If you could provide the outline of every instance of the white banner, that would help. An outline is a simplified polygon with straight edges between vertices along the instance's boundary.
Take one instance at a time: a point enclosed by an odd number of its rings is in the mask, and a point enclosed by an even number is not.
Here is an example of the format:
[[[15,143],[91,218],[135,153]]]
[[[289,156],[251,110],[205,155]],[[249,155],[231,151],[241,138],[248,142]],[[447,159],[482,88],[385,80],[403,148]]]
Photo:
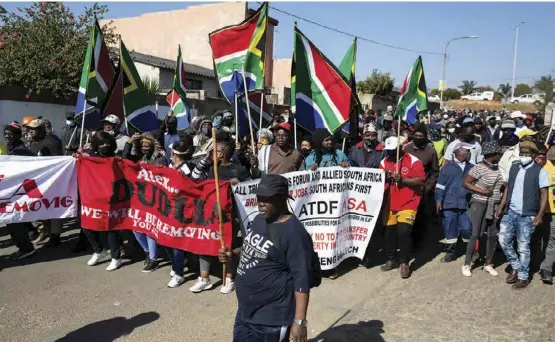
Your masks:
[[[0,223],[9,223],[24,222],[60,218],[75,217],[77,213],[77,184],[76,161],[72,156],[48,157],[0,156]]]
[[[334,268],[347,258],[352,257],[363,258],[379,214],[384,194],[384,170],[353,167],[346,168],[336,167],[320,168],[315,172],[302,171],[289,173],[282,175],[289,179],[289,191],[294,200],[289,201],[290,210],[298,217],[312,237],[314,249],[319,254],[322,270],[328,270]],[[253,193],[260,180],[254,180],[247,182],[240,183],[232,187],[235,199],[244,225],[248,231],[251,222],[258,213],[256,197]]]

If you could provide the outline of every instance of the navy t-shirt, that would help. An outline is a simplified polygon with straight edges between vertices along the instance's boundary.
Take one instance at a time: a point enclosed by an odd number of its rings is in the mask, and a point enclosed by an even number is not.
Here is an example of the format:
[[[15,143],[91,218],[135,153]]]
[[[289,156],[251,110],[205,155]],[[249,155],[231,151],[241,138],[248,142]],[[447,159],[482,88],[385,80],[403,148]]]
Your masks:
[[[296,216],[292,216],[284,222],[273,224],[278,240],[279,252],[271,241],[266,222],[262,216],[257,216],[252,223],[250,231],[246,235],[243,241],[242,251],[236,279],[236,290],[238,301],[238,318],[245,322],[256,324],[272,326],[288,326],[293,323],[295,312],[295,292],[309,293],[310,289],[310,269],[313,247],[310,241],[310,236]]]

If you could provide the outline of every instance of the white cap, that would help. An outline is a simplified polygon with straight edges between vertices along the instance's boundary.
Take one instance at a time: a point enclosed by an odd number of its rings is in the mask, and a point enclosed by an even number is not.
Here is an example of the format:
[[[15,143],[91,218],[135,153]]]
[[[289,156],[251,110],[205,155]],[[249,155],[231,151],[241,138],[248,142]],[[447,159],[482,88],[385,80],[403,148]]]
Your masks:
[[[365,124],[363,128],[363,133],[370,132],[377,132],[376,126],[372,123],[368,123],[370,124]]]
[[[388,138],[385,141],[384,150],[396,150],[399,144],[399,141],[397,137],[393,136]]]
[[[116,115],[112,114],[110,114],[101,121],[104,122],[109,122],[113,124],[118,126],[120,125],[120,121],[118,117]]]
[[[474,146],[464,142],[459,141],[454,145],[453,150],[453,151],[457,151],[456,150],[461,148],[469,150],[473,150],[475,148]]]
[[[525,115],[520,112],[522,111],[516,111],[512,112],[510,116],[512,119],[517,118],[526,118],[526,116]]]
[[[393,106],[389,105],[389,107],[388,105],[386,111],[389,112],[393,112]]]
[[[448,114],[444,114],[443,117],[445,120],[449,119],[449,115]]]

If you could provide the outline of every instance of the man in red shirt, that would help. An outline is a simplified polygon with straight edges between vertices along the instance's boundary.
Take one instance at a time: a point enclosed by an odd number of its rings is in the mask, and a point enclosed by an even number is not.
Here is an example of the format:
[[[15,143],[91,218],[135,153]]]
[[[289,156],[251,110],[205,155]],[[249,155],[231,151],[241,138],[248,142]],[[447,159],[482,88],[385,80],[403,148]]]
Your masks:
[[[385,231],[385,239],[388,261],[381,267],[381,271],[389,271],[400,267],[400,274],[403,279],[410,277],[409,263],[412,246],[412,229],[421,197],[421,188],[424,183],[426,176],[422,162],[414,156],[401,150],[399,152],[399,158],[397,162],[397,147],[400,140],[396,137],[390,137],[386,139],[384,149],[386,156],[380,164],[379,168],[386,171],[386,198],[389,202],[388,215]],[[397,258],[397,249],[399,249],[399,258]]]

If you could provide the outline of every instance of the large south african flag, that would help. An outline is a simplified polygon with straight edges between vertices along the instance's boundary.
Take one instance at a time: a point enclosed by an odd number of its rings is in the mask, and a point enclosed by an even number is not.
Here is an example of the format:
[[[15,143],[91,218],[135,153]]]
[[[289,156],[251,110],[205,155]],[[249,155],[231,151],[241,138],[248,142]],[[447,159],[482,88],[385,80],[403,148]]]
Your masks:
[[[417,120],[418,113],[422,111],[427,110],[428,106],[426,85],[425,81],[423,65],[421,56],[419,56],[404,80],[399,99],[395,115],[402,117],[402,120],[407,122],[410,124],[414,124]]]
[[[214,68],[216,72],[223,95],[229,103],[233,103],[235,99],[235,93],[242,94],[245,90],[264,89],[265,62],[266,46],[266,37],[268,18],[268,6],[265,2],[255,13],[240,24],[224,27],[209,34],[209,40],[212,50],[214,62]],[[243,80],[243,71],[244,69],[247,86],[245,87]]]
[[[295,26],[294,51],[292,67],[291,98],[291,108],[295,113],[297,124],[311,132],[318,128],[326,128],[333,133],[339,129],[349,118],[350,111],[357,102],[353,94],[349,81],[339,70],[299,29]]]

